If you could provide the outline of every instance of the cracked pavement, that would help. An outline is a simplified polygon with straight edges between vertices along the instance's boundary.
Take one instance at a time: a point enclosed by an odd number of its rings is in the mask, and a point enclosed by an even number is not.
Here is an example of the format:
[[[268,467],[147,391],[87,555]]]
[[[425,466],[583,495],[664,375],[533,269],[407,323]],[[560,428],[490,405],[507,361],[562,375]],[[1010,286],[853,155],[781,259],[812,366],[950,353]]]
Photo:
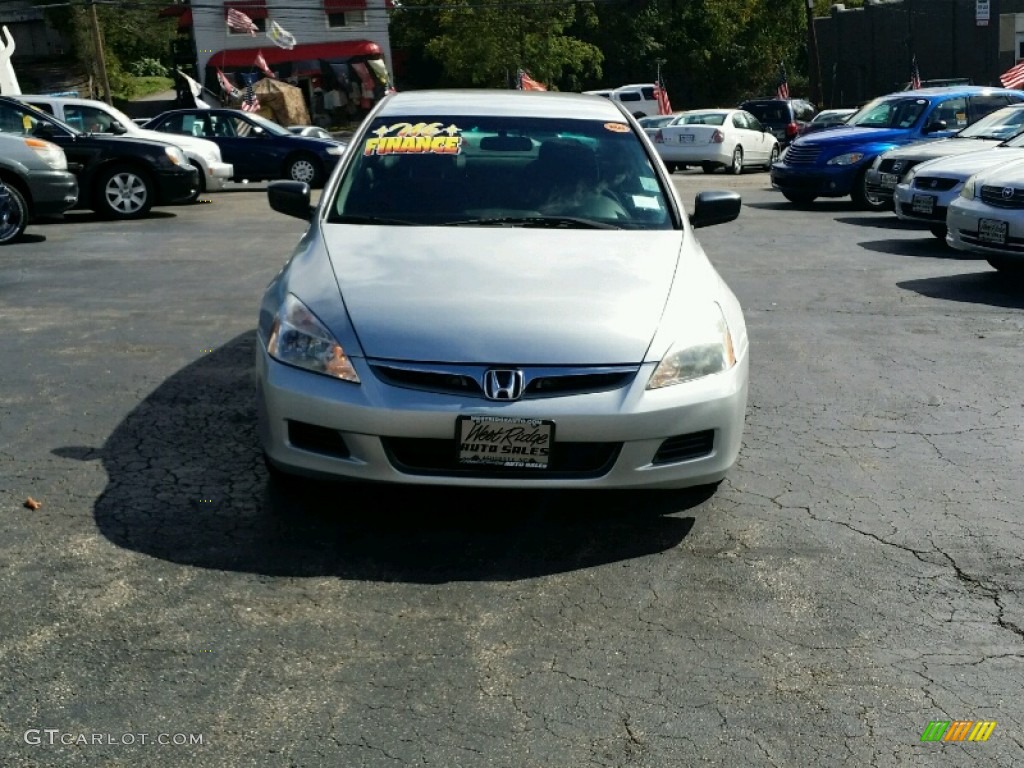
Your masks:
[[[76,212],[63,223],[30,226],[28,241],[0,252],[0,480],[0,765],[10,768],[65,766],[501,766],[1003,766],[1024,765],[1024,539],[1018,526],[1024,489],[1023,287],[885,214],[866,214],[839,200],[800,211],[783,202],[760,172],[737,177],[689,172],[673,175],[689,206],[697,189],[737,188],[746,203],[738,221],[698,232],[713,262],[744,304],[752,345],[750,402],[741,463],[715,493],[538,493],[313,485],[291,496],[268,484],[255,442],[252,376],[253,328],[259,296],[301,233],[302,222],[270,212],[260,188],[211,195],[212,204],[160,210],[146,221],[110,223]],[[50,728],[66,734],[202,733],[203,745],[26,745],[25,731]],[[997,720],[985,743],[921,743],[920,735],[931,720]],[[43,502],[36,512],[21,506],[28,495]]]

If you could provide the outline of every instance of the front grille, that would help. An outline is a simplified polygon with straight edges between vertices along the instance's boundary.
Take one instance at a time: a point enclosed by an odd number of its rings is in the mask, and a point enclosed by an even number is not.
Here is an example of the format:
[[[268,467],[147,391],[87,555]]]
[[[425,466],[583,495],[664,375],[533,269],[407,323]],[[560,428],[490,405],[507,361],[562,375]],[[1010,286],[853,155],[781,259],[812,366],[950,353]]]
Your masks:
[[[957,183],[958,180],[940,177],[918,176],[914,181],[914,187],[920,189],[930,191],[950,191]]]
[[[652,464],[663,464],[679,462],[703,457],[712,453],[714,446],[714,430],[705,431],[681,435],[666,439],[659,448],[654,457]]]
[[[784,161],[786,165],[810,165],[815,163],[822,151],[821,147],[814,145],[801,145],[797,143],[793,143],[788,147]]]
[[[916,165],[919,161],[915,160],[899,159],[883,159],[880,164],[877,170],[881,173],[887,173],[894,174],[902,178],[912,167]]]
[[[349,458],[350,453],[340,433],[335,430],[315,425],[297,421],[289,420],[287,424],[289,441],[293,447],[310,452],[332,456],[338,458]]]
[[[1024,189],[1010,187],[982,185],[980,196],[983,202],[994,207],[1009,209],[1020,209],[1024,208]],[[1004,196],[1005,190],[1011,190],[1010,196]]]
[[[930,214],[919,211],[914,211],[912,205],[908,203],[900,203],[901,213],[913,218],[925,220],[932,220],[945,222],[947,214],[947,207],[935,206]]]
[[[533,399],[608,391],[625,386],[632,381],[639,369],[637,365],[601,367],[523,367],[524,379],[523,399]],[[488,366],[475,365],[413,364],[380,361],[371,363],[372,370],[385,383],[394,386],[443,394],[456,394],[484,399],[483,378]]]
[[[381,437],[382,444],[389,459],[397,471],[413,475],[441,475],[454,477],[556,479],[602,477],[613,467],[623,443],[554,442],[547,469],[529,469],[463,465],[458,462],[458,442],[450,439]]]

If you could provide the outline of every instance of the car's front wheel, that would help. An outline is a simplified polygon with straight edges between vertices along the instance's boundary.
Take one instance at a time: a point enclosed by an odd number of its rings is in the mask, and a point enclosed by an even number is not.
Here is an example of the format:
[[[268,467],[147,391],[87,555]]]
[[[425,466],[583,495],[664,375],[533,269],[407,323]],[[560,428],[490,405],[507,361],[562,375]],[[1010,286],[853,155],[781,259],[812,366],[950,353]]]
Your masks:
[[[14,242],[20,238],[27,227],[29,216],[28,207],[24,198],[18,190],[12,186],[0,184],[0,245],[5,245]]]
[[[893,204],[891,196],[879,195],[868,190],[867,185],[867,167],[856,178],[851,196],[853,200],[862,210],[875,211],[884,211],[892,208]]]
[[[945,242],[947,234],[947,227],[944,225],[937,225],[930,226],[930,232],[937,238]]]
[[[766,168],[770,170],[773,165],[779,160],[780,154],[780,150],[777,144],[772,148],[770,155]]]
[[[782,194],[789,202],[799,205],[805,205],[813,202],[816,198],[816,196],[812,194],[788,191],[783,191]]]
[[[738,145],[733,152],[731,165],[729,167],[729,172],[737,176],[743,172],[744,162],[744,155],[742,147]]]
[[[323,182],[323,173],[322,166],[317,158],[307,155],[300,155],[290,159],[286,164],[284,174],[287,179],[306,183],[311,187],[320,187]]]
[[[117,219],[127,219],[138,218],[147,214],[154,202],[154,184],[147,175],[138,169],[128,166],[113,166],[99,174],[97,180],[95,209],[104,216]]]

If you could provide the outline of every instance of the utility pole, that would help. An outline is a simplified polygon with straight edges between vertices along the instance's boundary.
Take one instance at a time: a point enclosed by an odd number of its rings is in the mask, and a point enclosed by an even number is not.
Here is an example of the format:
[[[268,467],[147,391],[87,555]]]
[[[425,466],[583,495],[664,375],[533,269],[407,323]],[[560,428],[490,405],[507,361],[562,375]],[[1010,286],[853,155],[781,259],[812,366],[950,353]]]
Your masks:
[[[103,97],[105,102],[112,105],[112,99],[106,65],[102,36],[99,24],[95,0],[90,0],[89,6],[93,40],[96,53],[96,57],[101,83],[103,90]]]
[[[822,102],[820,64],[814,20],[814,0],[806,0],[807,39],[810,98],[816,108],[821,108]]]

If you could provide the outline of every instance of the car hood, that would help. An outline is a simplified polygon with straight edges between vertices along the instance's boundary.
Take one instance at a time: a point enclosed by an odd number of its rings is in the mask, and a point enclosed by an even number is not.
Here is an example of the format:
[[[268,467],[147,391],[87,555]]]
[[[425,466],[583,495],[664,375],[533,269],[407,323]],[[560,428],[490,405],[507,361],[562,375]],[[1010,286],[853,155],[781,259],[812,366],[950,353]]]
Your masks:
[[[1024,167],[1024,150],[1014,149],[1014,156],[982,168],[977,169],[979,184],[1021,188],[1022,171]]]
[[[826,131],[816,132],[805,138],[800,138],[795,142],[803,146],[819,146],[832,148],[839,146],[853,146],[866,143],[905,142],[910,132],[906,129],[883,129],[852,127],[836,127]]]
[[[354,330],[366,357],[396,360],[462,363],[581,365],[641,363],[656,331],[676,272],[684,235],[683,231],[568,230],[480,227],[382,227],[324,224],[323,237]]]
[[[1024,148],[1001,147],[973,153],[967,153],[939,158],[917,167],[917,174],[922,175],[947,175],[965,178],[993,166],[1024,160]]]
[[[941,157],[981,151],[997,146],[1002,140],[995,139],[949,138],[932,141],[921,142],[891,150],[885,153],[885,159],[913,159],[919,161],[923,161]]]

